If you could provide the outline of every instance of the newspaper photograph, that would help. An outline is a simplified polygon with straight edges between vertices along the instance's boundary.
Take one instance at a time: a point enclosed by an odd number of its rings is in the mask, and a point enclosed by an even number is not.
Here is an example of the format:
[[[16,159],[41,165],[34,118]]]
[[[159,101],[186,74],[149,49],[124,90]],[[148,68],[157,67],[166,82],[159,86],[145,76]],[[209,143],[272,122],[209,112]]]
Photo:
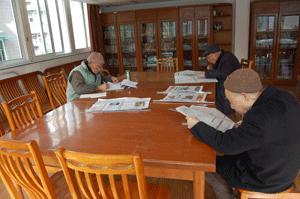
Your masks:
[[[193,103],[201,102],[205,102],[206,96],[208,94],[204,93],[168,93],[168,95],[160,101],[177,102],[195,102]]]
[[[201,93],[203,88],[203,86],[169,86],[169,88],[164,92],[169,93],[171,92],[176,93]]]
[[[151,98],[137,98],[125,97],[125,98],[105,99],[98,99],[98,100],[91,108],[86,111],[87,113],[98,112],[110,112],[117,111],[136,110],[146,109],[150,106],[149,105]]]

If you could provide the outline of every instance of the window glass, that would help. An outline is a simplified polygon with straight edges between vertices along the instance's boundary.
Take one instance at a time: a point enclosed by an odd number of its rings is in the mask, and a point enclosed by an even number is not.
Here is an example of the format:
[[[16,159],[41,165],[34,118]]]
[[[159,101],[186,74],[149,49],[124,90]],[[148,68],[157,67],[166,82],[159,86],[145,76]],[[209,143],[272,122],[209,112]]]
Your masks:
[[[17,27],[16,25],[14,11],[13,6],[11,0],[1,0],[0,3],[0,14],[1,18],[0,23],[0,61],[5,61],[18,59],[22,58],[22,55],[20,47],[19,37]]]
[[[72,19],[73,29],[75,44],[75,48],[78,49],[87,48],[86,31],[84,27],[86,27],[85,24],[83,9],[83,6],[81,2],[71,1],[70,0],[70,4]]]
[[[51,34],[49,28],[47,13],[45,2],[44,0],[26,0],[26,6],[30,28],[34,50],[36,56],[52,53],[53,53],[53,50],[51,40]]]

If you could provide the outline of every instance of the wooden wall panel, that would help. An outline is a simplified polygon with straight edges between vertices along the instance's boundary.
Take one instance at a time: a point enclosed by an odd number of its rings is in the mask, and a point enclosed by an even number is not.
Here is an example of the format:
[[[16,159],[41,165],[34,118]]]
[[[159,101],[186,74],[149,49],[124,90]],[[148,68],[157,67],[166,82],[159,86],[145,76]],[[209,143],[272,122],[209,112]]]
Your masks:
[[[115,24],[117,20],[116,19],[116,14],[114,13],[103,13],[105,14],[100,14],[101,23],[104,27],[105,26],[112,24]]]
[[[121,12],[117,13],[117,22],[120,23],[124,23],[135,22],[136,20],[136,18],[135,11],[128,11],[124,12]]]
[[[159,8],[161,9],[157,9],[157,14],[158,20],[176,19],[178,19],[178,8]]]
[[[200,7],[195,7],[195,15],[196,19],[198,17],[210,17],[210,6],[198,6]]]
[[[188,18],[194,18],[195,14],[195,8],[193,7],[183,7],[185,8],[180,8],[179,10],[180,14],[180,18],[184,19],[185,17],[185,19]]]
[[[138,22],[145,21],[153,21],[157,19],[157,14],[156,9],[149,9],[145,10],[137,10],[136,13],[136,19]]]
[[[288,13],[295,12],[300,12],[300,1],[283,1],[285,2],[280,2],[280,11],[281,13],[288,12]]]
[[[254,14],[273,13],[278,13],[279,11],[279,2],[253,2],[252,5],[252,9]]]

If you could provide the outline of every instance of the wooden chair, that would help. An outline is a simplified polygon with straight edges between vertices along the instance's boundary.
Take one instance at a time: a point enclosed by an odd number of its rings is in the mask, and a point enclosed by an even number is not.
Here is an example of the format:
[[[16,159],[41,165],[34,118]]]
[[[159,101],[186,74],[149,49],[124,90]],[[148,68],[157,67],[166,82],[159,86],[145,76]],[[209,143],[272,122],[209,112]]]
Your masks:
[[[44,84],[50,100],[51,105],[54,111],[55,107],[56,108],[54,103],[54,99],[58,102],[59,106],[61,106],[67,103],[66,93],[67,85],[65,77],[63,72],[62,71],[59,73],[57,73],[42,77]]]
[[[178,72],[179,68],[178,70],[178,59],[176,58],[166,58],[164,59],[159,59],[157,62],[157,72],[163,72],[174,71]]]
[[[158,199],[166,198],[170,198],[171,193],[169,188],[165,186],[151,183],[146,183],[144,173],[144,169],[141,154],[138,153],[130,155],[105,155],[82,153],[67,151],[64,149],[56,149],[55,153],[61,165],[71,193],[73,198],[81,199],[80,189],[84,196],[84,197],[89,199],[94,198],[104,198],[109,199],[113,198],[124,199],[133,199],[138,198],[143,199],[147,198],[151,199],[154,198]],[[128,181],[127,175],[136,175],[137,181],[138,182]],[[108,175],[110,185],[106,188],[104,180],[107,175]],[[121,176],[121,181],[116,181],[114,177],[118,175]]]
[[[31,94],[25,95],[18,97],[15,99],[8,102],[2,102],[1,104],[3,108],[9,123],[11,130],[13,131],[34,120],[42,116],[43,115],[42,110],[35,91],[32,91]],[[26,100],[29,99],[28,101]]]
[[[0,103],[0,127],[1,125],[0,132],[0,136],[4,135],[4,134],[9,132],[10,131],[11,131],[8,121],[3,109],[2,105]]]
[[[52,181],[57,180],[59,175],[63,177],[63,173],[62,172],[54,174],[50,179],[47,174],[46,168],[43,161],[39,147],[35,141],[23,142],[14,141],[8,140],[0,140],[0,173],[2,180],[6,187],[11,197],[12,198],[19,199],[23,198],[22,189],[18,189],[19,186],[24,189],[30,198],[57,199],[56,195],[50,182],[55,183]],[[54,185],[55,189],[59,192],[64,191],[68,187],[58,187]]]
[[[5,132],[0,122],[0,136],[2,136],[6,133]]]
[[[255,192],[245,190],[241,189],[237,189],[238,198],[241,199],[250,199],[259,198],[276,199],[299,199],[300,197],[300,193],[295,193],[295,186],[294,186],[289,189],[283,192],[275,194],[271,194]]]
[[[57,66],[52,67],[45,69],[44,74],[45,76],[56,73],[60,73],[62,70],[65,74],[66,79],[73,68],[81,64],[82,60],[80,60],[78,61],[72,62],[65,64]]]
[[[100,72],[105,73],[105,75],[110,75],[110,72],[109,71],[105,69],[101,69]]]
[[[41,78],[43,75],[43,73],[39,71],[34,71],[36,72],[29,73],[19,76],[19,77],[24,88],[28,94],[32,92],[30,91],[36,91],[38,99],[40,103],[44,114],[48,113],[48,112],[53,110],[48,96],[39,79],[39,75]],[[55,107],[58,107],[58,104],[55,100]]]
[[[244,68],[254,69],[253,66],[254,68],[253,61],[251,60],[247,60],[243,58],[241,60],[241,67]]]

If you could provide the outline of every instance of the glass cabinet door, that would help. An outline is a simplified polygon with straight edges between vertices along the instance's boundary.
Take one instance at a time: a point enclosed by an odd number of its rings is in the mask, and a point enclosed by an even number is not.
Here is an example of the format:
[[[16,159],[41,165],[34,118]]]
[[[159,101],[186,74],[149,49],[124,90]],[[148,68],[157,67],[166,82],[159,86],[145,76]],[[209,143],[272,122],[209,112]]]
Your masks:
[[[105,51],[104,59],[105,59],[106,68],[111,71],[112,74],[115,75],[119,74],[119,65],[117,52],[117,48],[116,31],[115,26],[105,26],[103,29],[104,33],[103,35],[104,39]]]
[[[277,79],[293,79],[294,76],[295,62],[297,46],[298,35],[299,27],[299,15],[291,15],[289,16],[281,16],[280,27],[280,34],[279,49],[278,53],[277,74]]]
[[[193,68],[193,20],[183,20],[182,23],[183,47],[183,60],[184,70],[192,70]]]
[[[197,58],[198,56],[198,71],[203,71],[206,69],[207,65],[207,59],[204,57],[202,57],[203,52],[204,52],[207,47],[208,43],[208,20],[206,19],[200,19],[202,20],[197,20],[197,37],[198,53]]]
[[[156,53],[156,36],[155,23],[142,23],[141,25],[140,23],[141,41],[142,57],[143,71],[156,71],[157,56]]]
[[[272,55],[274,43],[275,21],[275,16],[258,16],[256,21],[257,21],[256,29],[255,54],[255,69],[259,74],[262,79],[271,79]]]
[[[177,57],[176,52],[176,22],[174,21],[170,21],[168,22],[161,22],[160,24],[160,28],[161,36],[160,34],[161,48],[161,58],[175,58]]]
[[[125,70],[136,71],[137,71],[136,51],[135,46],[135,38],[134,25],[132,24],[129,24],[125,25],[120,25],[120,33],[121,43],[122,55],[123,67],[125,73]]]

